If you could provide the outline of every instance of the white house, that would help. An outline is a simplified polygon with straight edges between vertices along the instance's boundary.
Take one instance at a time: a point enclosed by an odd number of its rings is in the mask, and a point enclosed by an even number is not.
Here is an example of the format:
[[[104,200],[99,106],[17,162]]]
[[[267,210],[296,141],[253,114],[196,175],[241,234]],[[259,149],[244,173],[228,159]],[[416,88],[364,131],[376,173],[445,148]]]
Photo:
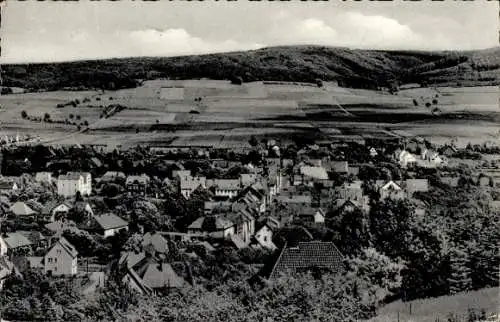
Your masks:
[[[98,225],[98,229],[104,237],[109,237],[114,235],[123,230],[128,231],[128,222],[117,216],[113,214],[106,214],[98,216],[97,215],[93,217]]]
[[[92,182],[91,174],[86,172],[81,173],[79,172],[69,172],[65,175],[58,176],[57,183],[57,190],[59,195],[66,197],[71,197],[76,195],[78,191],[83,195],[90,195],[92,190]]]
[[[405,150],[404,150],[400,153],[399,158],[399,164],[404,168],[411,166],[417,163],[417,158],[412,154]]]
[[[207,181],[207,188],[214,187],[216,197],[223,197],[231,199],[231,198],[236,197],[241,190],[241,184],[239,179],[216,179]]]
[[[256,232],[254,236],[255,239],[258,245],[254,245],[258,247],[255,248],[258,248],[260,246],[271,250],[275,250],[277,248],[273,241],[272,242],[273,233],[272,229],[266,224],[265,224],[259,228]]]
[[[51,183],[52,179],[52,174],[49,172],[37,172],[35,176],[35,181],[38,182],[42,182]]]
[[[179,189],[181,194],[185,199],[189,199],[190,195],[194,191],[199,187],[205,188],[206,186],[206,178],[204,177],[193,177],[189,175],[185,175],[187,176],[181,176],[180,179],[180,187]]]
[[[77,275],[77,259],[78,253],[74,246],[69,243],[63,236],[58,241],[54,243],[44,257],[44,270],[46,274],[57,275]]]

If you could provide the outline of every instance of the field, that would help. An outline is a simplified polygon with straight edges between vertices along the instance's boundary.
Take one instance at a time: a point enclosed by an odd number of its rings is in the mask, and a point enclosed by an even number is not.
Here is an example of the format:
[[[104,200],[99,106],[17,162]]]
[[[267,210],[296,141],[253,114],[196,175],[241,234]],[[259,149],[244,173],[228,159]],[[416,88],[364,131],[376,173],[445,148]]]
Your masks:
[[[201,80],[155,80],[144,82],[140,88],[112,91],[63,91],[2,95],[0,99],[0,134],[17,133],[41,134],[47,143],[61,144],[70,142],[124,144],[147,143],[185,145],[237,146],[247,142],[251,134],[258,137],[273,136],[285,139],[293,131],[319,130],[325,135],[398,136],[402,134],[422,136],[436,143],[443,143],[455,139],[461,145],[499,140],[500,113],[497,87],[431,88],[417,88],[402,90],[396,95],[370,90],[341,88],[332,83],[325,83],[323,87],[285,83],[252,82],[234,86],[227,81]],[[20,114],[24,109],[30,117],[42,117],[47,112],[53,120],[63,121],[78,115],[81,122],[86,121],[90,124],[85,134],[76,130],[74,125],[38,122],[23,119]],[[123,105],[125,109],[107,118],[100,118],[105,107],[113,104]],[[64,104],[76,99],[82,102],[76,107],[57,108],[57,104]]]
[[[498,288],[491,288],[464,293],[451,296],[445,296],[431,299],[419,300],[403,303],[399,301],[390,304],[382,308],[377,316],[368,322],[426,322],[447,321],[447,316],[450,312],[465,318],[462,321],[467,321],[465,317],[469,308],[479,310],[484,309],[488,316],[499,313],[500,301],[499,292]]]

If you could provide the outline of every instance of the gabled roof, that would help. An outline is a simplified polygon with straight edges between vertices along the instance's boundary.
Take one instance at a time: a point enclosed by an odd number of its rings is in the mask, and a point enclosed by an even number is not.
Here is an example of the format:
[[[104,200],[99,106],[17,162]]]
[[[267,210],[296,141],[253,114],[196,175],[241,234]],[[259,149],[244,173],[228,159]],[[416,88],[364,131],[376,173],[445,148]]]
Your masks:
[[[170,264],[166,263],[145,262],[144,264],[138,263],[133,269],[141,279],[144,284],[149,287],[153,289],[157,289],[166,287],[169,288],[180,288],[186,285],[186,281],[177,275]]]
[[[56,245],[58,244],[61,245],[64,250],[73,258],[77,257],[78,253],[78,252],[72,244],[67,241],[64,237],[60,237],[60,239],[49,249],[51,249]]]
[[[58,178],[58,180],[80,180],[81,177],[85,178],[85,177],[90,175],[90,173],[86,172],[69,172],[65,175],[60,175]]]
[[[287,195],[289,196],[283,194],[276,196],[274,199],[278,202],[283,203],[298,204],[302,203],[306,204],[310,204],[312,201],[312,197],[309,195]]]
[[[241,188],[240,180],[238,179],[214,179],[211,183],[211,185],[219,189],[224,190],[240,190]]]
[[[35,214],[36,212],[28,206],[23,202],[16,202],[11,206],[10,211],[16,215],[17,216],[30,216]]]
[[[299,216],[314,216],[318,211],[323,217],[325,216],[325,212],[321,208],[305,207],[300,210]]]
[[[240,236],[236,235],[231,235],[229,238],[232,244],[238,249],[243,249],[247,247],[247,246],[241,238]]]
[[[45,205],[43,208],[41,213],[44,215],[48,215],[57,207],[63,204],[67,206],[67,207],[71,209],[73,206],[68,202],[63,202],[55,200],[52,200],[45,204]]]
[[[0,184],[0,190],[9,190],[13,189],[13,188],[16,183],[14,182],[5,181],[1,181]]]
[[[197,177],[185,176],[181,176],[180,179],[180,186],[181,190],[190,190],[192,191],[196,189],[201,185],[201,186],[205,186],[206,182],[206,177]]]
[[[402,190],[402,187],[395,182],[391,180],[390,181],[382,185],[379,189],[380,190]]]
[[[9,261],[7,257],[3,256],[1,257],[0,258],[0,280],[2,280],[9,276],[15,271],[15,267],[13,263],[10,261]]]
[[[28,246],[32,246],[32,242],[22,234],[17,232],[13,232],[11,233],[6,233],[7,237],[4,237],[4,242],[7,244],[8,248],[14,249],[15,248]]]
[[[195,229],[204,231],[209,232],[224,230],[233,226],[234,223],[228,220],[222,218],[218,216],[203,216],[194,221],[191,225],[188,226],[188,229]]]
[[[325,168],[317,166],[303,166],[301,167],[300,168],[300,173],[305,176],[320,180],[326,180],[329,178]]]
[[[299,242],[295,247],[285,246],[282,251],[271,272],[270,278],[276,277],[283,273],[289,272],[294,273],[298,271],[306,270],[315,267],[330,270],[336,272],[342,269],[343,256],[342,255],[334,244],[330,242],[310,241],[312,242]]]
[[[168,242],[161,234],[157,233],[153,234],[149,233],[146,233],[143,237],[143,239],[142,246],[145,247],[149,245],[152,245],[155,251],[159,253],[167,253],[169,249],[169,246]]]
[[[348,162],[346,161],[329,161],[328,164],[332,172],[333,171],[339,173],[347,173],[348,171]]]
[[[134,266],[143,260],[146,256],[145,252],[138,252],[140,253],[132,252],[122,252],[119,261],[118,260],[119,265],[123,265],[127,267],[132,267]]]
[[[126,178],[125,174],[122,172],[111,171],[107,171],[101,178],[101,180],[113,180],[117,178]]]
[[[37,231],[22,231],[20,230],[16,232],[20,234],[21,234],[27,238],[30,242],[34,243],[38,243],[47,239],[41,232]]]
[[[95,214],[94,218],[99,226],[103,229],[106,230],[116,228],[120,228],[128,226],[128,222],[124,220],[116,215],[112,214],[104,214],[99,216]]]
[[[135,182],[146,185],[147,184],[150,182],[150,177],[145,174],[141,174],[143,175],[131,175],[126,178],[126,183],[127,185],[135,183]]]

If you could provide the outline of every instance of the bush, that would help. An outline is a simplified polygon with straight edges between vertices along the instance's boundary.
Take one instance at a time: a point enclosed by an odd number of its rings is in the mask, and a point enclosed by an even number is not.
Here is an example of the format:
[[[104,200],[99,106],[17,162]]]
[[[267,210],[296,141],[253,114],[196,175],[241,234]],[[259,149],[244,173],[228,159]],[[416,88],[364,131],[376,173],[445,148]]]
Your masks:
[[[26,111],[24,109],[21,113],[22,118],[25,119],[29,116],[28,115]]]
[[[243,83],[243,79],[242,78],[238,76],[233,76],[231,80],[231,84],[240,85],[244,84]]]
[[[69,114],[69,119],[73,119],[74,117],[74,115],[73,114]]]

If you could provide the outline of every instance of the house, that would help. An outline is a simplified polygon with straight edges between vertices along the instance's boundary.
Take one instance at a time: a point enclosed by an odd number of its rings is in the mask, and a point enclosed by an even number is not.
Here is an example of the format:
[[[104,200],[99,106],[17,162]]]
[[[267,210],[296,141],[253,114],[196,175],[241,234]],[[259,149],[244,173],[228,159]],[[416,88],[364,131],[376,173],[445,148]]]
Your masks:
[[[206,177],[193,177],[189,175],[185,175],[187,176],[181,176],[179,181],[179,189],[181,194],[185,199],[189,199],[192,192],[196,190],[199,187],[206,188]]]
[[[343,271],[343,256],[332,242],[309,241],[311,242],[299,242],[295,244],[289,244],[284,247],[277,260],[275,261],[267,275],[271,279],[276,278],[283,274],[292,274],[312,270],[326,271],[336,273]]]
[[[334,172],[340,174],[347,174],[349,170],[349,166],[347,161],[327,161],[329,162],[325,162],[325,166],[328,170],[329,171]]]
[[[10,212],[15,216],[18,218],[22,218],[25,219],[30,218],[34,218],[36,214],[36,212],[31,208],[23,202],[17,201],[19,202],[14,203],[10,208]]]
[[[41,214],[42,214],[44,221],[49,222],[53,222],[60,218],[65,218],[70,210],[74,207],[74,206],[67,202],[62,202],[55,200],[47,203],[42,210]]]
[[[187,228],[188,233],[193,234],[205,234],[210,235],[214,237],[221,238],[226,238],[234,234],[235,234],[235,227],[234,223],[221,217],[217,215],[213,215],[209,216],[204,216],[199,218],[189,225]]]
[[[81,173],[79,172],[69,172],[65,175],[60,175],[57,180],[57,190],[59,195],[65,197],[71,197],[75,196],[79,191],[81,195],[90,195],[92,191],[92,182],[91,174],[86,172]]]
[[[363,182],[359,180],[352,182],[345,182],[339,187],[336,190],[337,197],[340,199],[348,200],[352,200],[357,202],[361,202],[363,199],[364,195],[362,186]]]
[[[143,253],[136,254],[132,252],[123,253],[118,263],[124,272],[122,279],[122,282],[138,293],[148,295],[157,294],[165,290],[177,288],[182,288],[188,286],[187,282],[175,272],[170,264],[164,262],[160,262],[149,254]]]
[[[126,187],[127,190],[129,194],[138,194],[144,196],[145,196],[149,187],[151,181],[150,177],[144,174],[143,174],[139,176],[135,175],[128,176],[125,183]]]
[[[417,163],[417,159],[414,155],[409,152],[403,149],[397,158],[399,163],[401,167],[405,168],[415,166]]]
[[[253,215],[246,208],[235,213],[230,213],[225,216],[225,220],[234,224],[234,234],[239,236],[246,245],[250,242],[250,238],[254,235],[255,231],[255,219]]]
[[[32,248],[37,249],[42,249],[47,247],[48,239],[41,232],[37,231],[31,231],[17,230],[16,233],[20,234],[27,238],[31,243],[32,244]]]
[[[433,165],[439,165],[446,164],[447,162],[446,158],[439,155],[438,152],[432,150],[424,149],[421,155],[422,159],[429,162]]]
[[[309,207],[306,207],[299,212],[297,218],[298,221],[305,224],[324,224],[325,220],[325,212],[320,208],[317,209]]]
[[[173,170],[172,173],[172,178],[180,178],[178,179],[185,177],[191,177],[191,171],[189,170],[185,170],[182,166],[182,169],[177,170]]]
[[[455,155],[458,151],[453,145],[445,145],[440,151],[441,154],[447,157],[451,157]]]
[[[12,233],[7,233],[2,237],[3,241],[2,245],[5,245],[1,247],[6,247],[7,251],[6,250],[7,255],[11,255],[14,253],[20,254],[25,254],[29,253],[32,249],[33,245],[31,241],[22,234],[18,232],[10,232]]]
[[[366,209],[363,203],[359,201],[355,200],[347,199],[337,199],[336,202],[336,212],[339,214],[351,213],[355,211],[355,210],[359,210],[362,211]]]
[[[158,233],[152,233],[154,234],[147,232],[143,237],[142,245],[145,250],[148,247],[150,247],[157,253],[167,254],[169,250],[169,243],[168,241],[162,234]]]
[[[377,150],[373,147],[369,148],[369,151],[370,157],[374,158],[374,157],[378,156],[378,154]]]
[[[121,180],[125,181],[126,179],[126,175],[122,172],[111,171],[107,171],[103,176],[101,176],[99,180],[104,183],[115,182],[119,180]]]
[[[19,189],[19,187],[17,183],[16,182],[8,181],[0,181],[0,193],[11,192],[20,190]]]
[[[52,183],[52,173],[48,172],[37,172],[35,175],[35,181],[38,182]]]
[[[207,180],[207,188],[211,188],[215,191],[215,196],[224,198],[231,199],[237,196],[241,189],[241,184],[239,179],[216,179],[212,180]]]
[[[116,215],[112,214],[105,214],[101,215],[94,215],[93,218],[97,225],[96,229],[102,236],[107,237],[113,236],[123,230],[128,231],[128,222],[124,220]]]
[[[78,269],[77,265],[78,257],[78,253],[74,246],[69,243],[63,236],[58,241],[53,244],[47,252],[44,257],[44,270],[46,274],[50,275],[61,276],[61,275],[65,276],[76,275]]]
[[[263,248],[271,250],[277,249],[276,245],[273,242],[273,233],[274,227],[266,221],[262,221],[264,222],[259,223],[256,229],[255,235],[253,237],[250,243],[250,247],[258,249],[259,248]],[[278,225],[279,227],[279,222]]]
[[[378,191],[380,195],[380,199],[382,200],[387,198],[394,199],[394,200],[401,199],[405,197],[405,192],[403,188],[398,184],[392,180],[386,183],[384,181],[378,180],[377,180],[375,184],[378,188]]]
[[[243,173],[245,174],[240,174],[240,186],[247,186],[253,184],[257,181],[258,177],[257,174],[253,173],[247,174]]]
[[[324,182],[329,179],[328,174],[325,168],[320,166],[299,166],[298,169],[298,173],[296,172],[293,177],[293,186],[304,185],[313,186],[315,182]]]

